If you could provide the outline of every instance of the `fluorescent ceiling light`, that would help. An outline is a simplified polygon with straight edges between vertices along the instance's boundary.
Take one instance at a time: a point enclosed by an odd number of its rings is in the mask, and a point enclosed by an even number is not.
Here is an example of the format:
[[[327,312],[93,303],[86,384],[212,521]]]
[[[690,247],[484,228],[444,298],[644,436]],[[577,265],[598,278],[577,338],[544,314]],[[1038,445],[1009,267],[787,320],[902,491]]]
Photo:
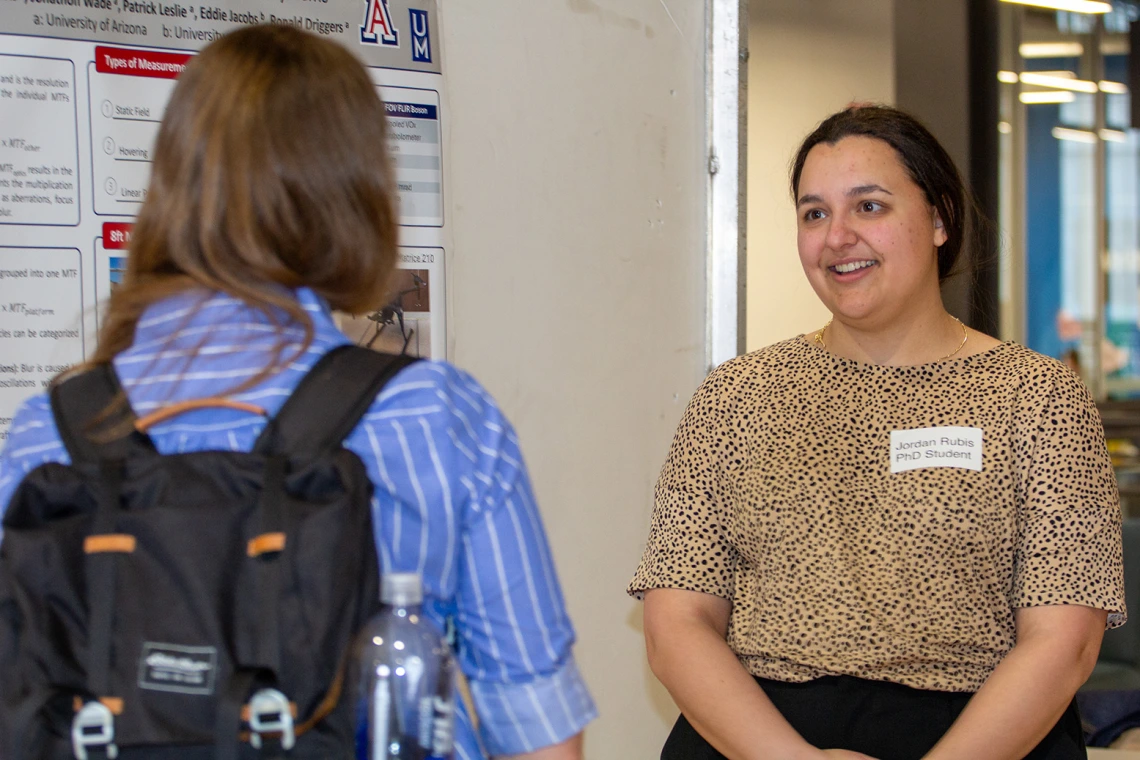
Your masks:
[[[1017,72],[1003,70],[998,72],[997,77],[1000,82],[1007,84],[1016,84],[1019,80]]]
[[[1090,144],[1094,144],[1098,142],[1098,137],[1096,133],[1086,130],[1073,129],[1061,127],[1054,127],[1052,130],[1052,136],[1057,139]]]
[[[1123,143],[1127,141],[1127,134],[1123,131],[1107,129],[1103,129],[1099,131],[1100,139],[1107,141]]]
[[[1112,4],[1098,0],[1002,0],[1003,2],[1077,13],[1102,14],[1112,12]]]
[[[1099,89],[1103,92],[1111,94],[1127,94],[1129,91],[1127,85],[1123,83],[1105,80],[1101,80],[1098,84]]]
[[[1096,93],[1098,88],[1095,82],[1070,78],[1073,76],[1059,76],[1057,72],[1022,72],[1019,77],[1022,83],[1057,89],[1063,89],[1086,93]]]
[[[1021,102],[1027,104],[1048,104],[1069,103],[1075,100],[1074,92],[1062,90],[1048,90],[1046,91],[1023,92],[1018,96]]]
[[[1022,43],[1019,47],[1019,52],[1022,58],[1060,58],[1079,57],[1084,54],[1084,46],[1078,42],[1040,42],[1038,43]]]

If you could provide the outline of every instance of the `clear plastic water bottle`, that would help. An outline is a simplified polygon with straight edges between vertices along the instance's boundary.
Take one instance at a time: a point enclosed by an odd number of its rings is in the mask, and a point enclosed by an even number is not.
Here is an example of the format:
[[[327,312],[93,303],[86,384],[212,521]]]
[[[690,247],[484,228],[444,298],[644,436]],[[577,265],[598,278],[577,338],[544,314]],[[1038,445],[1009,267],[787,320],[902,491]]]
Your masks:
[[[418,573],[389,574],[382,576],[381,610],[362,630],[354,651],[357,703],[356,760],[453,760],[455,697],[455,663],[450,648],[440,632],[422,613],[422,582]]]

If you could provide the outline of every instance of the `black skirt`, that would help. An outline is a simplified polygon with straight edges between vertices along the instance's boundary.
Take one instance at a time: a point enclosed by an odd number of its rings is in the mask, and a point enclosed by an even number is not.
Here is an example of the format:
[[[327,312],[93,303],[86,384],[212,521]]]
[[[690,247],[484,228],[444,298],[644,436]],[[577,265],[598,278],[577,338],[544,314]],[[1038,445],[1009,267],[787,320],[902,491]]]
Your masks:
[[[897,684],[840,676],[823,678],[799,684],[757,679],[764,691],[787,721],[809,744],[822,749],[845,749],[859,752],[881,760],[917,760],[926,754],[948,730],[973,694],[919,690]],[[1051,731],[1027,757],[1033,760],[1083,760],[1087,757],[1079,714],[1074,701]],[[662,760],[725,760],[723,756],[703,739],[682,715],[674,727],[661,754]]]

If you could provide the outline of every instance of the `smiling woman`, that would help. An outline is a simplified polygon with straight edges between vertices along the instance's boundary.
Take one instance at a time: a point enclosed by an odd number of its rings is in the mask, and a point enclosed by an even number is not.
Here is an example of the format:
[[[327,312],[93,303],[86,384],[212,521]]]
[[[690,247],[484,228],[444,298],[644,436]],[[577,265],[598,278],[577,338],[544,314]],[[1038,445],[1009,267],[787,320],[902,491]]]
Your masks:
[[[984,758],[1065,760],[1086,757],[1073,695],[1095,663],[1103,629],[1124,622],[1119,504],[1099,417],[1080,379],[1058,362],[967,328],[942,306],[939,283],[953,272],[970,228],[968,194],[948,155],[922,125],[897,109],[862,105],[831,116],[805,140],[792,165],[800,260],[813,289],[834,317],[824,328],[732,360],[713,371],[689,404],[658,482],[649,541],[629,592],[643,599],[649,663],[683,711],[663,751],[664,760],[739,760],[764,757]]]
[[[971,334],[944,309],[938,285],[954,273],[969,229],[971,200],[950,157],[922,125],[894,109],[873,106],[846,110],[828,119],[803,142],[792,166],[792,192],[799,216],[798,241],[801,262],[812,287],[837,320],[815,334],[819,345],[826,346],[825,338],[831,338],[831,350],[848,358],[901,366],[987,350],[998,342],[980,333]]]

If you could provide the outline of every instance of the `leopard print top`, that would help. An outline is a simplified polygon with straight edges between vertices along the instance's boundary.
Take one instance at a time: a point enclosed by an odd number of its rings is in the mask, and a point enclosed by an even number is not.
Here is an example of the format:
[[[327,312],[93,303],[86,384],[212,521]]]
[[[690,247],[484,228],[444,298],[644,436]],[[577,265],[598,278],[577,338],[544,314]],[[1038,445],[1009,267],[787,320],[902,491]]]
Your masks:
[[[1009,342],[967,358],[909,367],[877,366],[840,358],[800,337],[725,362],[706,379],[686,409],[658,482],[649,540],[628,592],[638,597],[653,587],[687,589],[720,596],[733,602],[727,642],[752,674],[791,683],[836,673],[942,691],[976,691],[1015,643],[1014,608],[1075,603],[1109,611],[1109,628],[1124,623],[1120,503],[1098,413],[1084,384],[1061,363]],[[914,449],[937,465],[892,472],[892,431],[924,430]],[[981,470],[964,467],[971,455],[962,437],[941,438],[943,427],[980,429]],[[929,454],[941,441],[958,453]]]

